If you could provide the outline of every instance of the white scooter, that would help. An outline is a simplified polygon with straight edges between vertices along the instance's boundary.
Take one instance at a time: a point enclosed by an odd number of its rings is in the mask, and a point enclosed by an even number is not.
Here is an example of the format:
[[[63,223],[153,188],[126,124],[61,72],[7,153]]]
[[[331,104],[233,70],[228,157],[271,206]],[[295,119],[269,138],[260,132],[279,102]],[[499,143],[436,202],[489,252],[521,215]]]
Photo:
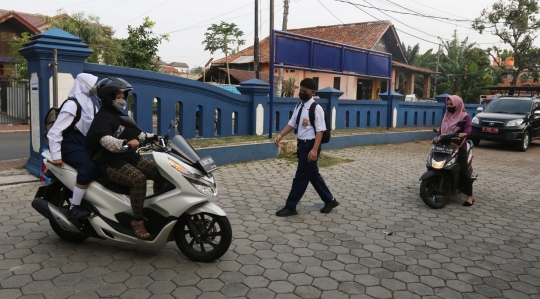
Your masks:
[[[147,197],[144,204],[143,213],[146,227],[152,237],[146,241],[136,238],[130,223],[134,219],[129,198],[129,189],[121,185],[109,184],[104,185],[101,178],[91,183],[81,204],[92,212],[90,217],[80,220],[68,218],[68,209],[78,171],[66,164],[62,167],[53,166],[49,151],[43,151],[48,176],[52,180],[47,185],[40,187],[31,206],[48,219],[55,233],[64,240],[75,242],[81,242],[89,237],[114,240],[132,244],[162,246],[174,240],[182,253],[193,261],[210,262],[219,258],[228,250],[232,239],[232,229],[225,212],[209,200],[217,196],[217,184],[212,172],[218,168],[211,157],[201,159],[189,143],[182,136],[177,135],[170,140],[171,149],[166,148],[168,132],[159,146],[155,144],[147,146],[153,150],[152,154],[162,176],[169,182],[168,187]],[[125,127],[137,127],[131,118],[125,117],[122,122]],[[169,131],[175,125],[172,121]]]

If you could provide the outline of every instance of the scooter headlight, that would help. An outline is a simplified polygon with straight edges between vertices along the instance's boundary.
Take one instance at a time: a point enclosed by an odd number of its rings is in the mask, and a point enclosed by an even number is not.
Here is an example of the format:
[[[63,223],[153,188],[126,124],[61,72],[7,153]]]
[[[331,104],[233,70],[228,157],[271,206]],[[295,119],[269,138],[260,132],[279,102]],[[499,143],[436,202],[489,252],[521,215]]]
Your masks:
[[[447,168],[455,164],[457,160],[457,157],[452,158],[446,165],[446,169]]]
[[[431,167],[435,169],[442,169],[444,166],[445,162],[444,160],[442,161],[437,161],[432,158],[431,163]]]
[[[189,177],[184,177],[189,181],[194,188],[202,194],[210,197],[217,196],[217,188],[216,188],[209,183],[211,182],[206,182],[202,180],[196,179]]]

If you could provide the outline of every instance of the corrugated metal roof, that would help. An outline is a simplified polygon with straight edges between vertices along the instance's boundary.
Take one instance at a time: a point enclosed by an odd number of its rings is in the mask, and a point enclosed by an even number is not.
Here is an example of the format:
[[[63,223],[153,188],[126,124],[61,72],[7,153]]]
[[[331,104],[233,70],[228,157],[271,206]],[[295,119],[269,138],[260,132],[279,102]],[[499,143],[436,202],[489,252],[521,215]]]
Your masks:
[[[250,56],[241,56],[234,60],[229,62],[231,64],[242,64],[254,62],[254,56],[252,55]]]

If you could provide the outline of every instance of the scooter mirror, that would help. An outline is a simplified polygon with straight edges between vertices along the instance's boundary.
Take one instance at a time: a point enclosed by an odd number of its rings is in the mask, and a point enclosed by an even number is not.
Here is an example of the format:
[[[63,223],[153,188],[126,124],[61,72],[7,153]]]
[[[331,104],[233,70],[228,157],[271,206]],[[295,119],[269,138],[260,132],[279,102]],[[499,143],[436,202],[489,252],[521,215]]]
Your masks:
[[[437,133],[439,131],[435,128],[434,127],[433,132]]]

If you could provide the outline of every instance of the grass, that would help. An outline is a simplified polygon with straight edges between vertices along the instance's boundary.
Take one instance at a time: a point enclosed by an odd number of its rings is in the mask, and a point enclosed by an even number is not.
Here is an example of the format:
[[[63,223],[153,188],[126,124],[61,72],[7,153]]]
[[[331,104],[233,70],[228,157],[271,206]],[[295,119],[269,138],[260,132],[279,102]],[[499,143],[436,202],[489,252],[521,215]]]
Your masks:
[[[317,163],[320,168],[328,167],[342,163],[345,163],[354,162],[354,160],[348,159],[339,158],[328,155],[325,151],[322,151],[318,161]],[[292,163],[297,163],[298,159],[296,155],[296,153],[283,153],[278,156],[279,160],[280,159],[286,160]]]
[[[23,164],[16,166],[12,167],[15,169],[19,169],[18,170],[24,169],[27,163],[27,161],[26,159],[23,163]]]
[[[273,139],[278,134],[274,134],[272,139],[268,139],[268,134],[259,136],[253,135],[238,136],[207,138],[193,138],[188,140],[194,148],[202,148],[218,146],[223,146],[243,144],[273,142]],[[370,134],[391,133],[415,131],[430,130],[430,127],[417,127],[413,128],[392,128],[387,130],[386,128],[366,128],[348,129],[332,130],[332,136],[344,136],[355,135]],[[284,140],[294,140],[294,134],[290,133],[284,137]]]

